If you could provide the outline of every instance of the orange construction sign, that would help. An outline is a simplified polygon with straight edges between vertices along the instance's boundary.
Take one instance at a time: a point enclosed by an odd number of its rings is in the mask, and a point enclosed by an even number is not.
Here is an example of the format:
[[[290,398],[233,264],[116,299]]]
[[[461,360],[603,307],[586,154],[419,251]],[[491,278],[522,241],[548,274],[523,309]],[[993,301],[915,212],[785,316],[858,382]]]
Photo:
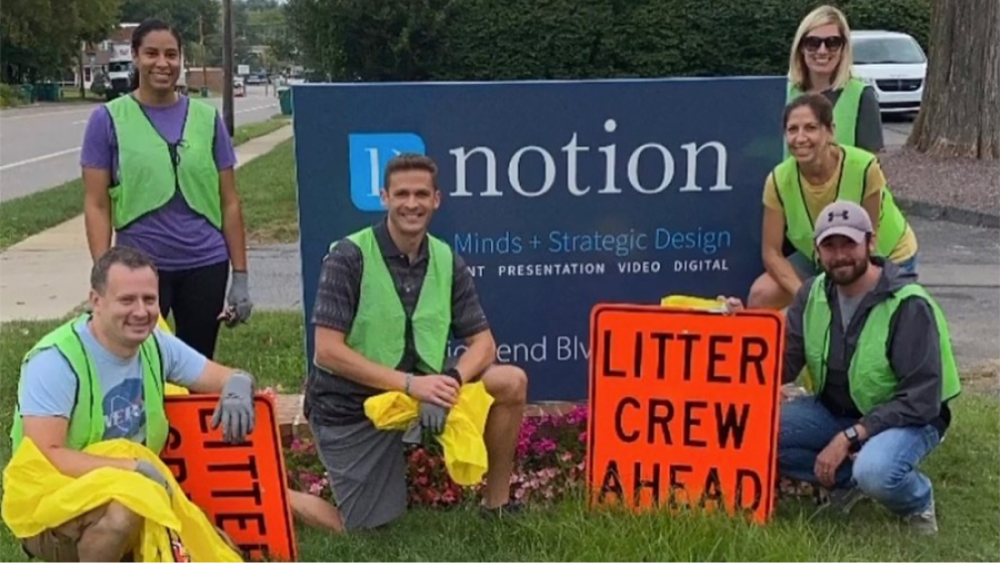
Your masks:
[[[783,345],[783,319],[778,313],[751,311],[733,315],[649,306],[600,304],[592,310],[587,467],[590,506],[623,506],[637,511],[657,507],[702,509],[708,512],[723,508],[730,514],[749,512],[758,523],[768,520],[773,510]]]
[[[272,400],[264,395],[255,395],[255,427],[242,444],[228,444],[222,440],[222,428],[211,429],[213,414],[218,402],[218,395],[167,396],[166,412],[170,425],[169,438],[160,457],[171,469],[181,487],[190,499],[204,511],[216,526],[226,532],[247,559],[297,561],[297,547],[287,489],[286,469]]]

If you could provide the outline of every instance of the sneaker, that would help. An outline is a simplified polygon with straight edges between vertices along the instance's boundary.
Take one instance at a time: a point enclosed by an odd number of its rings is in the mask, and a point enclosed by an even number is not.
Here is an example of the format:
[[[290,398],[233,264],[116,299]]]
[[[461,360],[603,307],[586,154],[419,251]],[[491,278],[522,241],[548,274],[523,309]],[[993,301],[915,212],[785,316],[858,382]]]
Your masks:
[[[938,533],[938,528],[934,501],[932,500],[930,505],[927,509],[910,514],[904,517],[904,523],[917,533],[924,535],[932,535]]]
[[[516,516],[522,514],[525,509],[524,505],[518,502],[510,501],[508,503],[494,508],[489,508],[482,504],[480,504],[479,509],[480,515],[485,518],[500,518]]]

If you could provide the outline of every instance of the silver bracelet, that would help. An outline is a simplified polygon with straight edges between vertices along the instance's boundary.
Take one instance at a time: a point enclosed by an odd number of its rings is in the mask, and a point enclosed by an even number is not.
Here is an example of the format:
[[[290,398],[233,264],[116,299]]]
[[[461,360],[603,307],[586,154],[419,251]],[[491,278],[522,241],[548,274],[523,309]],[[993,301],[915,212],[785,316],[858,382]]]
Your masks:
[[[413,373],[407,373],[406,376],[404,390],[405,395],[409,395],[411,383],[413,377]]]

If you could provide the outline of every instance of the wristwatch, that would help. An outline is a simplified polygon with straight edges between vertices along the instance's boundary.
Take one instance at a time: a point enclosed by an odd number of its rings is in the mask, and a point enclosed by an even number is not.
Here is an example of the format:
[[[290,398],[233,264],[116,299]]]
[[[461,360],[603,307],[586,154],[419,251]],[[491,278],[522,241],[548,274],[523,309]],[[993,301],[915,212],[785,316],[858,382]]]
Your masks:
[[[856,452],[860,450],[862,444],[856,428],[852,426],[843,431],[850,444],[849,449],[850,452]]]
[[[463,381],[460,374],[456,368],[452,367],[445,371],[444,375],[451,377],[457,382],[459,386],[463,386]]]

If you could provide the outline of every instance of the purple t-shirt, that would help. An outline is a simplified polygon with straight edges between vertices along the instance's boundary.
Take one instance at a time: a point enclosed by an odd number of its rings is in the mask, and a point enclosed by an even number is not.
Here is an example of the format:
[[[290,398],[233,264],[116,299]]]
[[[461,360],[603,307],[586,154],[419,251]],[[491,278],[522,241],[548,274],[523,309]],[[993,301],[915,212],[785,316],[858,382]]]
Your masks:
[[[178,192],[167,205],[141,218],[116,234],[116,244],[136,248],[149,255],[161,271],[174,271],[195,268],[227,261],[229,256],[223,234],[188,206],[182,194]],[[118,147],[112,120],[106,107],[102,105],[93,111],[87,125],[81,150],[81,166],[111,170],[113,186],[118,183]],[[171,144],[179,141],[190,100],[182,95],[177,103],[166,107],[143,106],[144,111],[160,134]],[[218,170],[235,167],[236,159],[230,137],[221,118],[217,115],[214,156]]]

